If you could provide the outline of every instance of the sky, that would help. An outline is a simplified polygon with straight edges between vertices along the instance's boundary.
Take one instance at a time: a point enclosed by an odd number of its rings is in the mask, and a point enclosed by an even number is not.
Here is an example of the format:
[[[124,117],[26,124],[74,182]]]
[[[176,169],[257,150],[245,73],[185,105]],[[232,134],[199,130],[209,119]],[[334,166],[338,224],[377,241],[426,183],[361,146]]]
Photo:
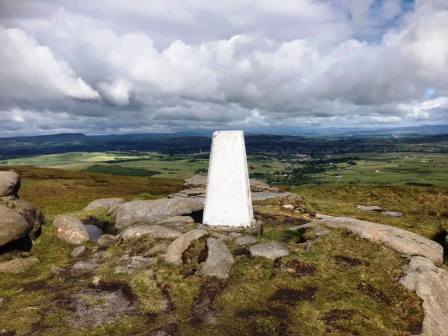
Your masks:
[[[94,134],[165,132],[194,129],[226,129],[302,127],[391,127],[448,123],[448,0],[231,0],[221,1],[199,0],[77,0],[0,0],[0,136],[28,135],[67,132]]]

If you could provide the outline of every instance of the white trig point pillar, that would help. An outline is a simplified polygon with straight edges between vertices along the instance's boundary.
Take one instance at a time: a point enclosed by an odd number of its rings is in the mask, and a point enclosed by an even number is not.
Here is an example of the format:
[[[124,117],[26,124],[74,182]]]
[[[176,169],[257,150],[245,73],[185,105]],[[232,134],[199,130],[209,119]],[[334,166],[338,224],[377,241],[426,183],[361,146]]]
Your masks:
[[[246,154],[243,131],[216,131],[213,135],[211,148],[206,192],[205,205],[203,217],[203,224],[211,226],[248,227],[254,222]]]

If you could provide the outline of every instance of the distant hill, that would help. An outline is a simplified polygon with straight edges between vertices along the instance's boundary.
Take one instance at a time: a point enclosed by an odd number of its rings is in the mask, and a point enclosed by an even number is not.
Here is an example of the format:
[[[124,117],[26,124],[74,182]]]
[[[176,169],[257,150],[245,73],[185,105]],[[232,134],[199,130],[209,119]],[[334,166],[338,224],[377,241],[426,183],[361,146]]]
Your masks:
[[[388,129],[390,130],[349,130],[333,129],[308,131],[308,134],[302,134],[296,129],[297,134],[288,134],[285,129],[283,134],[276,134],[276,130],[271,130],[271,133],[264,133],[261,128],[256,132],[247,131],[246,138],[246,145],[249,153],[259,153],[274,152],[284,154],[304,153],[316,155],[327,154],[337,154],[363,152],[418,151],[435,152],[448,152],[448,126],[428,126]],[[21,137],[0,138],[0,159],[37,155],[76,152],[128,151],[145,152],[151,151],[169,154],[205,152],[210,150],[211,136],[212,132],[203,130],[173,133],[135,134],[117,135],[102,135],[90,136],[79,133],[74,133]]]

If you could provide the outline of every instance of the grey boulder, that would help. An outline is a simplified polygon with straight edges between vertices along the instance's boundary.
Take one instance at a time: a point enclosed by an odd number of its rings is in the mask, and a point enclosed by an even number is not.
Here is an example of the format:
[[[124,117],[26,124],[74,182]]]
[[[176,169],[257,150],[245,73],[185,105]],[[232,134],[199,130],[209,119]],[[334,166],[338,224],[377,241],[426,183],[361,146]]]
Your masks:
[[[87,230],[81,221],[77,218],[73,216],[67,215],[60,215],[54,219],[53,224],[57,230],[57,237],[69,243],[74,245],[81,244],[89,240],[89,235]]]
[[[116,241],[117,237],[113,235],[109,234],[103,234],[98,238],[97,243],[100,247],[107,247],[111,245]]]
[[[95,200],[87,205],[87,206],[82,210],[86,212],[91,211],[98,209],[103,209],[107,211],[116,206],[125,202],[126,201],[122,198],[106,198],[102,199],[99,199]]]
[[[165,256],[165,261],[168,263],[180,266],[182,263],[182,256],[184,252],[188,249],[192,242],[203,237],[207,235],[207,231],[202,229],[194,229],[182,235],[174,240],[168,247]]]
[[[407,273],[399,282],[408,289],[415,292],[419,297],[423,299],[424,318],[423,322],[422,331],[419,335],[430,336],[446,335],[448,328],[448,272],[441,268],[436,267],[431,261],[426,258],[419,256],[412,256],[409,263],[403,270]]]
[[[2,246],[26,236],[30,232],[30,228],[29,224],[25,218],[16,211],[0,204],[0,246]]]
[[[246,235],[236,238],[235,242],[238,246],[251,245],[257,243],[257,239],[255,237],[247,235]]]
[[[320,215],[320,222],[331,228],[336,228],[345,229],[355,233],[362,237],[362,238],[382,243],[391,248],[399,252],[409,256],[422,256],[427,258],[432,261],[435,265],[441,265],[443,262],[443,247],[438,243],[411,232],[395,227],[356,219],[347,217],[335,217],[324,215]]]
[[[231,267],[234,262],[234,260],[231,254],[226,245],[222,240],[214,238],[207,238],[208,255],[206,261],[201,264],[201,268],[199,274],[203,276],[214,277],[224,279],[228,278]]]
[[[381,212],[383,215],[391,217],[401,217],[404,215],[400,212],[394,211],[385,211]]]
[[[135,238],[139,238],[146,235],[152,236],[153,238],[166,239],[174,239],[180,236],[182,232],[158,225],[154,225],[143,224],[127,227],[120,235],[120,239],[126,240]]]
[[[21,180],[19,174],[13,171],[0,171],[0,197],[14,195],[12,196],[17,195],[21,185]]]
[[[127,202],[118,206],[115,226],[118,229],[122,229],[131,225],[139,223],[154,223],[168,217],[184,215],[190,214],[196,211],[202,210],[204,205],[202,198],[186,198],[177,197],[173,198],[166,198],[154,200],[144,200]]]
[[[257,256],[267,258],[272,260],[289,255],[289,251],[287,247],[279,243],[274,241],[266,242],[251,246],[249,249],[252,256]]]

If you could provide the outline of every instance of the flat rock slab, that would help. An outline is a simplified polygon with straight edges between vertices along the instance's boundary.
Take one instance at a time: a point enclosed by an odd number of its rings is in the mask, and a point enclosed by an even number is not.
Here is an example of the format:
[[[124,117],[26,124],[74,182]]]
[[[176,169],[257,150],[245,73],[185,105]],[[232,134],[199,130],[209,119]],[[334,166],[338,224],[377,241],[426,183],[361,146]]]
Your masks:
[[[441,265],[443,262],[443,248],[440,244],[416,234],[399,228],[390,226],[356,219],[347,217],[336,217],[320,215],[320,221],[329,227],[334,228],[346,229],[357,234],[363,238],[382,243],[391,248],[401,253],[411,256],[417,255],[426,257],[436,265]]]
[[[162,225],[170,225],[179,226],[183,225],[194,224],[194,221],[192,217],[190,216],[173,216],[161,220],[157,222],[157,224]]]
[[[99,199],[95,200],[86,206],[83,210],[84,211],[90,211],[102,208],[103,209],[108,210],[116,206],[125,202],[126,201],[122,198],[106,198],[102,199]]]
[[[378,212],[379,212],[383,210],[383,208],[379,206],[371,205],[361,205],[359,204],[355,207],[358,207],[356,208],[363,211]]]
[[[36,264],[39,263],[39,259],[36,257],[28,257],[24,258],[15,258],[11,260],[5,261],[0,263],[0,272],[7,273],[23,273]]]
[[[53,224],[57,230],[57,237],[71,244],[77,245],[89,241],[89,235],[87,229],[79,219],[73,216],[67,215],[60,215],[54,219]]]
[[[201,268],[199,272],[200,275],[205,276],[214,277],[222,279],[228,278],[231,267],[234,262],[233,258],[225,243],[221,240],[216,238],[207,238],[208,255],[205,262],[201,264]]]
[[[186,215],[203,209],[204,203],[203,198],[189,198],[176,197],[172,198],[166,198],[154,200],[144,200],[128,202],[122,204],[118,206],[115,226],[118,229],[123,229],[131,225],[139,223],[155,223],[165,218],[175,216]]]
[[[139,225],[131,226],[125,229],[120,235],[120,239],[126,240],[135,238],[139,238],[147,235],[151,236],[155,238],[164,239],[174,239],[180,236],[182,234],[179,231],[162,226],[158,225],[141,224]]]
[[[265,242],[255,245],[251,246],[249,249],[252,256],[264,257],[272,260],[289,255],[289,251],[287,247],[275,241]]]
[[[17,195],[18,192],[20,188],[21,182],[20,175],[13,171],[0,171],[0,197],[13,195]]]
[[[400,281],[401,284],[410,290],[415,292],[419,297],[423,299],[423,306],[425,314],[423,322],[423,328],[420,336],[433,336],[446,335],[448,328],[448,272],[441,268],[437,267],[429,260],[420,256],[415,256],[410,258],[409,264],[404,268],[406,275]]]
[[[394,211],[382,211],[381,213],[386,216],[393,217],[401,217],[404,215],[400,212]]]
[[[246,235],[236,238],[235,243],[239,246],[251,245],[257,243],[257,239],[255,237],[247,235]]]
[[[177,238],[169,245],[165,255],[165,261],[168,263],[180,266],[182,263],[182,256],[184,252],[188,249],[192,242],[203,237],[207,235],[207,231],[202,229],[196,229],[188,232],[184,234]]]

